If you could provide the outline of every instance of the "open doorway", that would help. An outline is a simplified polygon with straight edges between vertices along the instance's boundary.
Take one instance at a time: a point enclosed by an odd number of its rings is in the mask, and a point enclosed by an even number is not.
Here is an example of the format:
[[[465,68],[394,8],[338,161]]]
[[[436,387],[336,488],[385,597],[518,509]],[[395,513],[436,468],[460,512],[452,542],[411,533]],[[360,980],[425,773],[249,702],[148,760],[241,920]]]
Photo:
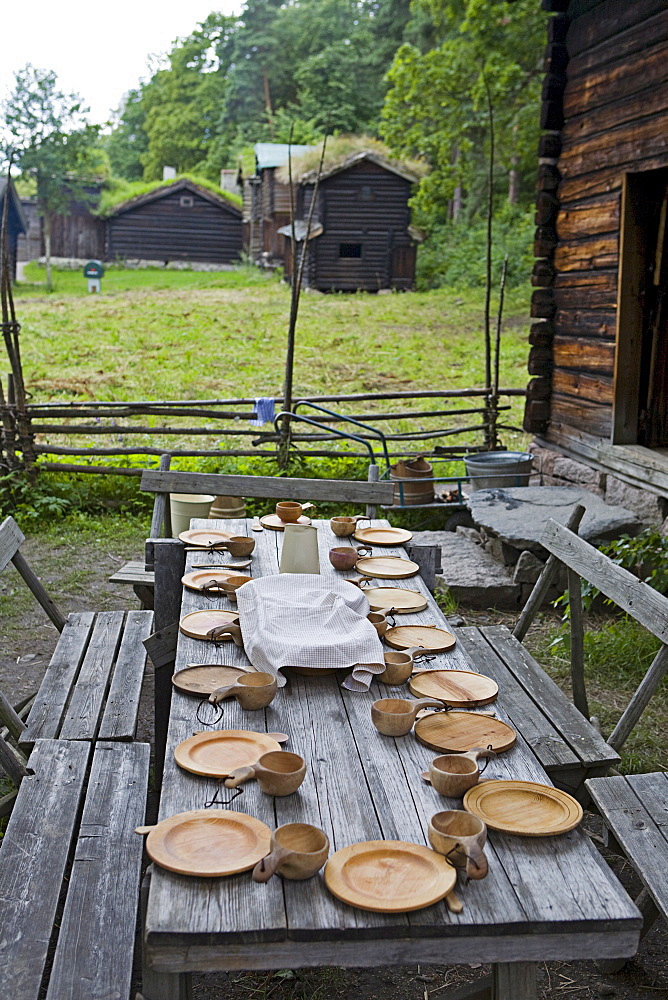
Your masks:
[[[643,445],[650,448],[668,448],[668,168],[626,175],[623,191],[618,292],[618,324],[615,360],[613,443]]]

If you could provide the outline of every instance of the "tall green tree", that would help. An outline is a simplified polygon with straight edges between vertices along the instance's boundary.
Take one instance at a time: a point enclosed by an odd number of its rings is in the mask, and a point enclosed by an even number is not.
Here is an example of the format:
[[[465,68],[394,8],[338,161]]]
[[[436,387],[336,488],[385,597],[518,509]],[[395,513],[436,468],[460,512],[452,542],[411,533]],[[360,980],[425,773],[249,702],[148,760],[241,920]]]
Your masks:
[[[86,117],[88,109],[78,95],[65,93],[58,88],[56,73],[38,69],[29,64],[16,73],[14,89],[3,106],[5,132],[4,151],[6,157],[12,156],[21,173],[32,177],[36,185],[38,210],[43,220],[46,261],[47,290],[52,290],[51,257],[51,222],[54,214],[67,214],[73,197],[81,196],[82,185],[100,167],[100,156],[97,147],[99,127],[89,124]]]
[[[390,88],[384,105],[381,135],[398,154],[425,156],[433,170],[421,186],[415,202],[424,222],[445,219],[455,192],[463,190],[469,213],[474,215],[484,199],[488,166],[490,128],[493,118],[495,141],[496,177],[507,199],[514,203],[522,197],[520,177],[532,174],[537,139],[545,17],[532,0],[491,3],[486,0],[415,0],[415,9],[432,20],[434,45],[425,51],[414,44],[404,44],[398,51],[389,74]]]

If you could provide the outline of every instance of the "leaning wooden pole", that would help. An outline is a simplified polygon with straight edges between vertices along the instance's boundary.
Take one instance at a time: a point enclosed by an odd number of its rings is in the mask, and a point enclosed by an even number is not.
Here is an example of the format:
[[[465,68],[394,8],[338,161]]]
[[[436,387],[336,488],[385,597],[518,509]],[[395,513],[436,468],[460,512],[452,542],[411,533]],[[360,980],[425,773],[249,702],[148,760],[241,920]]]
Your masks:
[[[495,154],[495,135],[493,106],[489,84],[483,68],[482,77],[486,93],[489,119],[489,148],[487,214],[486,237],[486,268],[484,322],[485,370],[485,383],[491,392],[492,378],[492,361],[491,338],[490,310],[491,300],[493,235],[492,229],[493,217],[493,193]],[[490,450],[496,446],[492,436],[492,411],[491,399],[488,399],[487,427],[485,445]]]
[[[283,396],[283,408],[286,413],[282,420],[280,441],[278,448],[278,464],[281,469],[286,469],[289,463],[290,435],[294,364],[295,336],[299,302],[311,228],[326,149],[327,135],[324,139],[308,216],[302,251],[298,261],[296,233],[295,206],[292,170],[292,157],[291,153],[293,126],[291,126],[288,165],[291,214],[292,269],[291,296]]]

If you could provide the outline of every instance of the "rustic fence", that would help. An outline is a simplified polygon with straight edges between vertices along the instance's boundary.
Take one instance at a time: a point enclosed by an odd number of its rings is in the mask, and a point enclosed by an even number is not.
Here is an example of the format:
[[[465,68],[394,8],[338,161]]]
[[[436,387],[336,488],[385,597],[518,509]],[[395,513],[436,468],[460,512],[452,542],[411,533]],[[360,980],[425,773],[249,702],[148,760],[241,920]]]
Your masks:
[[[109,458],[138,456],[238,457],[257,456],[276,458],[281,433],[269,423],[260,428],[249,424],[256,416],[254,399],[40,402],[17,400],[11,376],[0,406],[2,421],[2,465],[7,469],[37,467],[42,470],[54,470],[139,475],[140,469],[109,464]],[[378,453],[379,436],[358,424],[378,426],[392,449],[388,456],[396,458],[428,453],[457,458],[468,452],[494,448],[498,431],[521,429],[501,422],[499,417],[511,409],[511,403],[499,400],[524,395],[523,389],[499,389],[497,393],[484,389],[434,390],[305,396],[301,399],[338,410],[336,417],[308,409],[309,424],[292,423],[291,444],[302,455],[317,457],[368,457],[368,448]],[[215,445],[198,447],[192,438],[217,438]],[[328,428],[351,433],[355,437],[342,446],[343,439]],[[66,462],[66,458],[102,459],[99,464]],[[277,412],[283,400],[276,398]]]

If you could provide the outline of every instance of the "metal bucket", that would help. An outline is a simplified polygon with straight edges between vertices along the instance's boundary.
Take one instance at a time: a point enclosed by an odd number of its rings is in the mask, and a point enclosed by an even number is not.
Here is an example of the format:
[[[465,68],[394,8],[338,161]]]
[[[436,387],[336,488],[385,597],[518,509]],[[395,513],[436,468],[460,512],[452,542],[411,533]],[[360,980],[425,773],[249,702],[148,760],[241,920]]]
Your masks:
[[[191,518],[208,518],[211,505],[216,497],[209,495],[185,494],[170,494],[170,505],[172,532],[173,537],[177,537],[181,533],[189,529]]]
[[[465,456],[464,461],[472,490],[521,486],[528,486],[530,478],[534,456],[528,453],[504,451],[486,452]]]

